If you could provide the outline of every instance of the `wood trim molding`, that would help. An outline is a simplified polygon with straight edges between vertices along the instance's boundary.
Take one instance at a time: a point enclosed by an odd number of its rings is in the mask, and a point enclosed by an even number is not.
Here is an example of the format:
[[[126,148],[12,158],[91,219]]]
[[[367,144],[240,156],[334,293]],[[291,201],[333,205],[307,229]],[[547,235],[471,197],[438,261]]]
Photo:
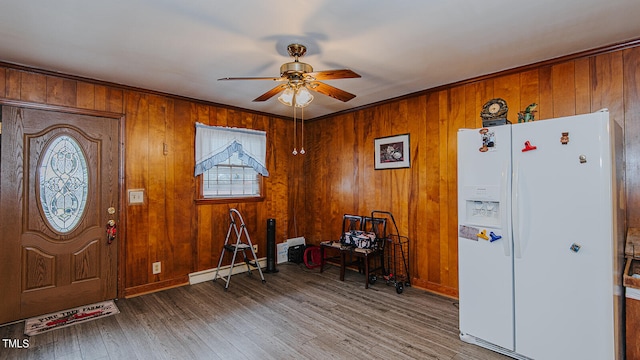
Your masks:
[[[127,260],[127,248],[125,240],[127,232],[126,219],[126,205],[125,196],[126,192],[125,185],[125,167],[126,151],[125,153],[126,116],[122,115],[119,122],[119,158],[120,156],[119,166],[118,189],[119,187],[118,232],[118,261],[117,284],[117,291],[118,297],[124,297],[125,291]]]
[[[188,275],[186,275],[178,278],[160,281],[138,286],[131,287],[124,289],[124,297],[127,298],[138,296],[150,293],[169,289],[171,288],[189,285],[189,279]]]
[[[218,103],[166,93],[158,91],[120,84],[73,75],[55,72],[47,70],[29,67],[12,63],[0,61],[0,67],[8,68],[20,71],[35,73],[47,76],[52,76],[75,81],[86,82],[98,85],[125,90],[126,91],[132,91],[176,99],[204,105],[255,114],[257,115],[278,118],[286,120],[291,117],[272,114]]]
[[[435,293],[455,299],[458,299],[458,290],[453,288],[448,287],[438,284],[423,280],[422,279],[412,278],[411,282],[413,287],[419,288]]]
[[[122,119],[125,114],[119,113],[97,110],[79,108],[54,105],[30,102],[25,101],[0,98],[0,105],[12,106],[16,107],[59,112],[81,115],[85,115],[118,119]]]
[[[466,84],[484,80],[493,77],[506,75],[544,66],[549,66],[566,61],[608,53],[640,46],[640,38],[639,38],[596,48],[514,68],[472,78],[449,84],[423,90],[365,105],[305,120],[307,121],[315,121],[359,111],[385,104],[438,91],[444,90]],[[21,65],[0,61],[0,66],[23,71],[31,72],[78,81],[83,81],[116,88],[135,91],[189,101],[196,103],[234,110],[287,120],[290,120],[290,117],[261,112],[253,110],[222,104],[165,93],[157,91],[103,81],[99,80],[28,67]]]
[[[476,77],[415,92],[369,104],[364,105],[309,119],[304,121],[315,121],[359,111],[398,101],[448,89],[501,76],[508,75],[538,68],[545,67],[573,60],[595,56],[640,46],[640,38],[632,40],[592,49],[547,60],[501,71]]]

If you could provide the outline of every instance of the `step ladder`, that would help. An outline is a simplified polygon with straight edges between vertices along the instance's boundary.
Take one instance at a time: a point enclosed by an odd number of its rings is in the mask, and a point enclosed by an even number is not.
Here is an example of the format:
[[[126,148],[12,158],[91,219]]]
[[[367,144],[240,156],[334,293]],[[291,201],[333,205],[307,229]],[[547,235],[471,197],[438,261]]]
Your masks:
[[[247,273],[251,276],[251,267],[257,268],[263,284],[265,281],[262,271],[243,219],[239,211],[232,208],[229,212],[231,221],[213,280],[214,281],[219,278],[225,280],[225,292],[228,288],[230,279],[233,274],[233,267],[234,267],[237,254],[241,252],[245,263],[247,267]],[[227,276],[218,276],[224,256],[227,251],[233,253],[232,259],[228,274]],[[247,258],[246,250],[250,251],[253,260]],[[235,236],[235,242],[229,243],[233,233]],[[246,242],[242,242],[244,237]]]

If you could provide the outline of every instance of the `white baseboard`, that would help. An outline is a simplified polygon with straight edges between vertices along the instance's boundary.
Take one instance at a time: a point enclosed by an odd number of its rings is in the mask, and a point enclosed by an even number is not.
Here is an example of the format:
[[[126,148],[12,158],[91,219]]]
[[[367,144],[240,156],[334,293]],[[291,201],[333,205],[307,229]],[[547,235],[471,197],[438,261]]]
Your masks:
[[[216,268],[209,269],[189,274],[189,279],[190,285],[213,280],[216,272]],[[247,272],[247,267],[243,261],[239,261],[241,262],[234,264],[233,275],[241,273]],[[228,276],[230,267],[230,265],[220,267],[220,270],[218,274],[218,278]],[[258,259],[261,269],[264,273],[267,264],[266,257]],[[251,267],[251,270],[256,272],[259,270],[257,268]]]

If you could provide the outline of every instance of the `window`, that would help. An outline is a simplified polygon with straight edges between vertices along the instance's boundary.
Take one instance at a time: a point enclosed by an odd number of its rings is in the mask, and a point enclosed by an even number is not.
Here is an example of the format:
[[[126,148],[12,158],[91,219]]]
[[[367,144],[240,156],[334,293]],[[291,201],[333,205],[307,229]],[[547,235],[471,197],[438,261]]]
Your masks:
[[[72,231],[82,218],[88,197],[88,186],[89,180],[87,162],[82,150],[74,138],[66,135],[62,135],[52,141],[43,152],[42,162],[39,168],[39,185],[40,201],[44,215],[49,224],[57,231],[64,234]]]
[[[242,163],[236,152],[230,158],[223,162],[204,172],[202,176],[202,195],[204,199],[213,198],[225,198],[260,197],[262,193],[261,189],[262,177],[256,170],[249,166]]]
[[[266,132],[257,130],[210,126],[196,122],[196,134],[195,149],[196,161],[194,174],[199,177],[199,192],[198,200],[227,202],[231,200],[250,201],[261,201],[264,197],[263,178],[269,175],[268,171],[265,166],[266,150]]]

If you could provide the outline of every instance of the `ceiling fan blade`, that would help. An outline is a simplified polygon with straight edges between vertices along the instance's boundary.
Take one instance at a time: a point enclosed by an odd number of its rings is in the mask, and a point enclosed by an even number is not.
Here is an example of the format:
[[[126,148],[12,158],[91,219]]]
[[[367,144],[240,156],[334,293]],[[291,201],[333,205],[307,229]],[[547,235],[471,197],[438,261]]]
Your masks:
[[[316,81],[311,82],[309,87],[313,90],[336,99],[341,101],[346,102],[356,97],[356,95],[349,93],[345,91],[324,83]]]
[[[361,76],[351,70],[347,69],[340,69],[338,70],[332,70],[312,72],[305,74],[306,76],[310,76],[317,80],[343,79],[346,78],[360,78]]]
[[[253,100],[253,102],[258,102],[265,101],[269,99],[284,90],[287,86],[287,84],[281,84],[271,89]]]
[[[237,80],[263,80],[282,81],[286,81],[289,79],[282,77],[276,77],[278,78],[272,77],[224,77],[226,78],[222,78],[218,79],[218,81]]]

